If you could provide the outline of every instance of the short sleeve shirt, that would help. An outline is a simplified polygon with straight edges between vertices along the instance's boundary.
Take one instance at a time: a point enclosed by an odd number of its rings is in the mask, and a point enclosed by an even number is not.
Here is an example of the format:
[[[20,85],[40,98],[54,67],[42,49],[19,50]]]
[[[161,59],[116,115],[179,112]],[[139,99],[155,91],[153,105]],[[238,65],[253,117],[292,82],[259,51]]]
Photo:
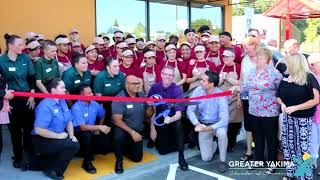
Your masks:
[[[52,99],[43,99],[37,107],[35,111],[35,120],[34,127],[37,127],[49,130],[56,133],[60,133],[65,132],[66,127],[68,123],[68,122],[72,120],[71,113],[65,101],[66,100],[61,99],[57,101],[58,100]],[[33,135],[37,135],[34,129],[32,132]]]
[[[123,73],[121,72],[119,72],[119,74],[112,77],[108,72],[109,71],[105,70],[100,72],[96,75],[96,77],[94,83],[94,93],[101,93],[103,97],[104,96],[116,96],[120,91],[124,89],[125,77]]]
[[[11,89],[17,91],[26,92],[32,90],[30,89],[34,87],[34,84],[29,84],[28,79],[28,77],[33,76],[35,75],[35,71],[34,67],[30,58],[27,54],[22,54],[18,55],[16,61],[12,61],[8,56],[9,55],[5,54],[1,56],[0,57],[0,73],[1,75],[7,83],[8,85],[8,89]]]
[[[181,98],[183,97],[183,93],[179,86],[178,86],[174,83],[171,84],[168,88],[164,88],[162,82],[158,82],[160,83],[153,84],[149,92],[148,97],[152,97],[151,96],[156,94],[161,96],[163,98],[176,99]],[[186,109],[182,106],[178,106],[170,109],[170,112],[169,116],[173,116],[176,112],[177,111],[183,111]],[[168,108],[169,107],[165,104],[156,107],[156,114],[158,114],[162,112]]]
[[[78,100],[72,107],[71,109],[73,125],[75,128],[75,130],[79,130],[79,126],[82,125],[95,125],[96,123],[97,118],[100,119],[105,117],[105,111],[103,107],[95,101],[91,101],[88,103],[83,102],[85,101]]]
[[[320,90],[320,88],[317,80],[313,74],[309,73],[307,76],[307,84],[301,86],[293,82],[289,82],[287,77],[283,78],[281,82],[277,91],[277,97],[279,97],[286,106],[287,107],[296,105],[304,103],[314,98],[313,93],[313,89]],[[309,109],[297,111],[292,113],[290,116],[297,117],[313,117],[316,109],[316,106],[313,107]]]
[[[97,60],[92,64],[89,64],[88,62],[88,69],[90,70],[94,70],[103,71],[105,68],[105,63],[103,61]]]
[[[34,67],[35,65],[36,76],[36,80],[41,80],[41,81],[44,85],[46,82],[47,81],[54,78],[60,78],[59,68],[57,60],[54,59],[50,60],[46,60],[43,56],[36,61]]]
[[[75,67],[71,67],[73,68],[70,68],[66,71],[63,73],[62,78],[65,84],[66,90],[70,92],[70,94],[74,94],[77,93],[79,87],[84,84],[86,85],[90,85],[91,83],[91,73],[88,69],[87,71],[83,73],[83,76],[80,75],[78,71],[77,71]]]
[[[145,119],[145,112],[147,107],[147,103],[143,102],[135,102],[125,101],[127,102],[119,101],[113,101],[112,104],[112,114],[118,114],[123,116],[123,120],[128,126],[136,131],[140,132],[143,131],[144,126],[143,123]],[[129,96],[125,89],[116,96],[129,97]],[[142,93],[138,93],[136,97],[144,97]]]

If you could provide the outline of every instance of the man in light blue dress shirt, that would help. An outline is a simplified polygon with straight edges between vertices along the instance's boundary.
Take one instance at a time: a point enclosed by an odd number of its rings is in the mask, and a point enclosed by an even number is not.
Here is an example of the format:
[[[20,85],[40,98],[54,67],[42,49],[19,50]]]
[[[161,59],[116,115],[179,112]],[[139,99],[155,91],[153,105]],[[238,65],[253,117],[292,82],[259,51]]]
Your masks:
[[[218,98],[202,99],[200,104],[196,105],[189,106],[187,110],[187,114],[193,125],[195,125],[195,131],[199,132],[199,143],[202,161],[210,161],[217,148],[217,143],[213,139],[215,135],[218,140],[220,160],[221,161],[218,165],[218,171],[222,173],[226,172],[228,168],[226,161],[227,146],[228,144],[227,131],[229,120],[228,97],[216,97]],[[194,90],[191,97],[203,96],[204,95],[218,93],[223,92],[218,88],[215,87],[219,85],[219,74],[215,72],[207,71],[202,77],[201,86]],[[198,118],[196,112],[198,112]]]

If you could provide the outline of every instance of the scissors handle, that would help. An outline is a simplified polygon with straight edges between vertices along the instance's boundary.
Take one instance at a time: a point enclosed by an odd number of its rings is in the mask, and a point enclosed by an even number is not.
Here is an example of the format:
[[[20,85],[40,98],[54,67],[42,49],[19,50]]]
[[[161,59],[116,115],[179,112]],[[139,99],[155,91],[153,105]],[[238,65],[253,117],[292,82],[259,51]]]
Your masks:
[[[154,124],[158,126],[162,126],[166,124],[164,122],[162,123],[158,123],[158,121],[157,120],[162,117],[164,117],[164,118],[168,116],[170,112],[170,110],[167,110],[163,111],[164,112],[158,114],[153,120]]]

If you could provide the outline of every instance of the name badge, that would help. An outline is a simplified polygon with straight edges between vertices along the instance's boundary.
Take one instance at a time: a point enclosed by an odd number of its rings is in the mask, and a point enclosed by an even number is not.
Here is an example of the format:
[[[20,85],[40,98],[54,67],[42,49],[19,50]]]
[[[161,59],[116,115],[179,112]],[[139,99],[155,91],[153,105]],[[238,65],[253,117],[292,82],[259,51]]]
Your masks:
[[[133,108],[133,105],[131,104],[129,105],[127,105],[128,110],[129,109]]]
[[[47,70],[46,68],[46,73],[48,73],[52,71],[52,68],[48,68]]]
[[[21,65],[26,66],[28,64],[23,64]]]
[[[86,113],[85,112],[84,117],[88,117],[88,113]]]
[[[9,71],[11,72],[16,71],[16,68],[14,67],[9,67]]]
[[[111,84],[105,84],[105,87],[107,87],[111,86]]]
[[[79,80],[74,81],[75,83],[76,84],[82,82]]]
[[[54,112],[57,113],[59,112],[58,109],[55,109]]]

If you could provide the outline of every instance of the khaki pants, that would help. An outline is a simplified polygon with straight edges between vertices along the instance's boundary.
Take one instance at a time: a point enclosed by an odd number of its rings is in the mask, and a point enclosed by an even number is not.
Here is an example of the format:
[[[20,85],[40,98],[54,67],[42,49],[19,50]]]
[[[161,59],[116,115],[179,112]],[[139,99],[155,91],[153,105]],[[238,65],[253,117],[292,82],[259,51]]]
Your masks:
[[[226,156],[228,143],[227,132],[227,128],[226,127],[222,128],[218,128],[216,131],[204,132],[199,132],[199,143],[202,161],[210,161],[212,158],[217,148],[217,143],[213,141],[213,137],[216,136],[217,136],[218,140],[219,151],[220,161],[225,162],[226,160]]]

